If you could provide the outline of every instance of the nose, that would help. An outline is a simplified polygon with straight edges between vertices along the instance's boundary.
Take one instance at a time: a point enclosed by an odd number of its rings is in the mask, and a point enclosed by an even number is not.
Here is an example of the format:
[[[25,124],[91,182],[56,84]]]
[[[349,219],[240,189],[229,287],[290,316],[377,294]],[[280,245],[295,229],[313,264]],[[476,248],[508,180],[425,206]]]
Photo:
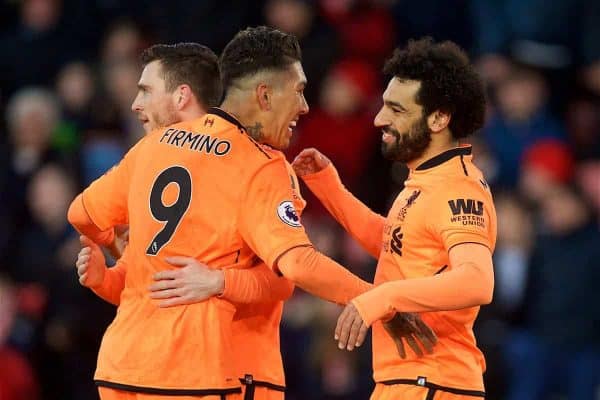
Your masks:
[[[383,107],[382,107],[375,117],[374,120],[374,126],[380,128],[378,127],[383,127],[389,125],[389,120],[388,122],[386,117],[385,119],[384,111]]]
[[[302,103],[300,111],[300,114],[307,114],[309,111],[309,107],[307,102],[303,94],[302,99]]]
[[[135,98],[133,102],[132,101],[131,110],[134,112],[138,112],[143,110],[143,108],[140,99],[140,94],[138,93]]]

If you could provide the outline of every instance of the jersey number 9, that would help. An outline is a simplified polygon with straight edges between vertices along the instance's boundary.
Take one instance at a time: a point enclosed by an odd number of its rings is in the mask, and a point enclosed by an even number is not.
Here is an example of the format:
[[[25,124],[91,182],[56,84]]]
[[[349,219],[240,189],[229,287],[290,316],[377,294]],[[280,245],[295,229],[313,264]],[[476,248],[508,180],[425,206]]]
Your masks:
[[[153,184],[150,196],[150,210],[153,217],[160,222],[166,222],[163,228],[154,236],[147,249],[146,254],[153,256],[157,255],[164,245],[168,243],[175,232],[184,215],[187,211],[191,202],[192,186],[191,174],[184,167],[178,166],[173,166],[160,173]],[[166,206],[163,202],[163,193],[165,189],[171,183],[176,183],[179,189],[178,196],[174,203]]]

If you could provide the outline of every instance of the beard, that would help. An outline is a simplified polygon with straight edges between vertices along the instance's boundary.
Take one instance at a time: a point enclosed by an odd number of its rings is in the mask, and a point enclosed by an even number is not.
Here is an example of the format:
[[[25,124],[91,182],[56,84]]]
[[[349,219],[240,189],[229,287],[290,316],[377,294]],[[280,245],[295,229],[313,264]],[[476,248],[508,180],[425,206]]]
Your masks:
[[[382,154],[386,159],[406,163],[419,158],[425,151],[428,147],[431,141],[431,133],[428,127],[426,118],[422,117],[410,127],[406,133],[401,133],[390,126],[384,127],[382,130],[386,133],[394,136],[395,140],[391,143],[382,142]]]
[[[159,112],[152,113],[153,121],[154,119],[156,125],[153,129],[161,128],[169,126],[182,121],[179,120],[179,119],[174,105],[169,102],[165,110],[162,110]]]

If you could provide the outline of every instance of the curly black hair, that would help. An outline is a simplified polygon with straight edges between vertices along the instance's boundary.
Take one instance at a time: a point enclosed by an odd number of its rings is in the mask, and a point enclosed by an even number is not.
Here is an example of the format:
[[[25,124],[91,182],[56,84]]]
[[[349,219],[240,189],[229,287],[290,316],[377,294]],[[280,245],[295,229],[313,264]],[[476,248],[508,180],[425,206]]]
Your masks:
[[[159,44],[151,46],[142,52],[141,61],[144,66],[154,61],[160,61],[166,89],[172,92],[178,85],[185,84],[189,85],[192,91],[200,103],[206,108],[218,106],[223,92],[217,55],[209,48],[197,43],[178,43],[176,44]]]
[[[220,63],[223,85],[226,91],[237,79],[253,75],[261,70],[278,69],[284,69],[296,61],[301,61],[301,50],[297,39],[294,35],[264,26],[248,28],[237,33],[224,49],[220,58]]]
[[[406,47],[396,49],[391,57],[384,66],[383,72],[398,79],[419,81],[421,86],[416,96],[416,103],[423,106],[425,116],[437,110],[451,114],[451,120],[449,124],[450,131],[455,139],[467,137],[480,128],[484,124],[486,102],[485,95],[485,90],[482,80],[474,68],[465,52],[457,45],[450,41],[436,43],[431,38],[427,37],[417,40],[410,40]]]

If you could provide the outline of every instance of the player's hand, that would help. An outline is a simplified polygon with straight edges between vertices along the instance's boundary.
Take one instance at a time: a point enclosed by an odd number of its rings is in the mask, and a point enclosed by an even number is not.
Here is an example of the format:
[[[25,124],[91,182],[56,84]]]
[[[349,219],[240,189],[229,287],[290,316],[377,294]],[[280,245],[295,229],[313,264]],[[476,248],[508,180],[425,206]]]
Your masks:
[[[335,331],[335,340],[338,340],[338,346],[341,350],[345,348],[349,351],[352,351],[355,347],[359,347],[365,340],[368,328],[362,319],[356,308],[352,303],[348,303],[338,319]]]
[[[167,257],[165,260],[170,264],[181,268],[173,270],[167,270],[156,273],[154,276],[155,283],[150,286],[150,297],[154,299],[162,299],[158,307],[168,307],[196,303],[203,301],[213,296],[221,294],[224,289],[224,275],[223,271],[210,269],[206,265],[199,262],[195,258],[176,256],[174,257]]]
[[[78,258],[76,262],[77,273],[79,277],[79,283],[83,286],[90,288],[94,288],[99,286],[103,283],[106,270],[105,259],[101,249],[97,244],[87,237],[82,235],[80,238],[80,243],[82,247],[78,255]]]
[[[431,328],[426,324],[422,320],[417,314],[409,313],[397,313],[392,319],[383,323],[384,327],[395,343],[399,354],[402,359],[406,358],[406,353],[403,342],[405,340],[411,349],[420,357],[424,354],[418,343],[419,341],[428,354],[433,353],[433,348],[437,342],[437,337]]]
[[[129,225],[119,225],[114,228],[115,235],[113,241],[107,248],[107,249],[112,257],[116,260],[120,259],[122,256],[126,246],[128,245],[129,239]]]
[[[328,166],[331,162],[330,160],[317,150],[314,148],[309,148],[301,151],[296,157],[292,163],[292,166],[297,176],[302,176],[315,173],[320,171]]]

